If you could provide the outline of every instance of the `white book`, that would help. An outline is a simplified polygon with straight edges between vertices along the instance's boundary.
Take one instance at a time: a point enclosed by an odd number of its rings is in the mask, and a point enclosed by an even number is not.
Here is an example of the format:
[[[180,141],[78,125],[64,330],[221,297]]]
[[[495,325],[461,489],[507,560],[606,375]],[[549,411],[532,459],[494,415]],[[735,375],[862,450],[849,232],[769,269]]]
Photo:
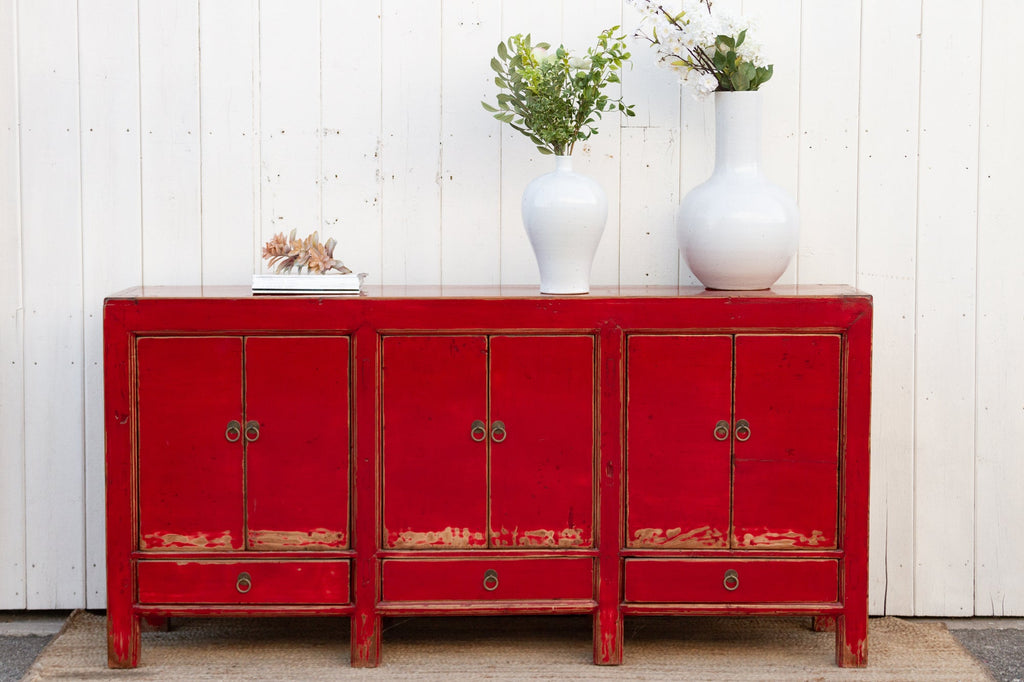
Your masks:
[[[334,273],[326,274],[253,274],[252,292],[256,294],[329,294],[348,295],[359,294],[362,281],[366,277],[366,273],[352,273],[348,274]]]

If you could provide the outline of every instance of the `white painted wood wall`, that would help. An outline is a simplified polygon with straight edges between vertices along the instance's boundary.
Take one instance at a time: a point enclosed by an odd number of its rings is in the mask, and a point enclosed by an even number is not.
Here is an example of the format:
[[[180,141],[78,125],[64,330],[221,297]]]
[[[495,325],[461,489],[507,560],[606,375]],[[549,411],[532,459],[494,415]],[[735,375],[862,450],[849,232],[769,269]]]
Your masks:
[[[0,0],[0,609],[104,607],[101,303],[104,296],[131,285],[245,283],[260,264],[259,246],[275,232],[295,229],[337,237],[340,257],[378,283],[537,283],[537,274],[518,214],[523,185],[551,165],[523,138],[493,121],[478,105],[495,94],[488,62],[498,40],[516,31],[580,47],[609,24],[636,25],[633,11],[610,0]],[[716,0],[761,16],[761,33],[777,69],[766,89],[764,161],[769,175],[797,196],[804,217],[800,253],[783,281],[851,283],[875,295],[871,612],[904,615],[1024,615],[1024,355],[1024,241],[1021,216],[1024,97],[1013,52],[1024,17],[1020,0]],[[639,45],[621,90],[639,115],[623,123],[610,116],[575,162],[608,189],[611,216],[593,269],[595,283],[690,283],[692,278],[676,253],[672,216],[681,195],[711,171],[714,110],[692,101]]]

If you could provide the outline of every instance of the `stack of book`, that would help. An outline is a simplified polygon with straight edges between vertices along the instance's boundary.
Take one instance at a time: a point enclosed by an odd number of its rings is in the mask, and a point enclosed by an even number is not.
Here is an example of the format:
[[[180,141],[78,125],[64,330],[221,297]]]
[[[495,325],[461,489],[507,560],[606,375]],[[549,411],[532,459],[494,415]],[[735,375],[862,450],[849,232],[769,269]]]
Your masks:
[[[343,295],[358,295],[366,273],[352,273],[348,274],[331,273],[327,274],[254,274],[252,288],[253,294],[320,294]]]

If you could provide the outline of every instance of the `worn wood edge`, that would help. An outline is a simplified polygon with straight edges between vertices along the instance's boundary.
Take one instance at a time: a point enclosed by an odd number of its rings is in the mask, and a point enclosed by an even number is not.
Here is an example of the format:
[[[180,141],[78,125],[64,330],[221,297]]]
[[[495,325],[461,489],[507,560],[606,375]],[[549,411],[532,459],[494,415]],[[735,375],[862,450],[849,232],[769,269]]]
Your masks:
[[[489,602],[456,601],[448,602],[405,602],[383,601],[378,602],[376,611],[381,615],[520,615],[533,614],[537,615],[592,614],[598,610],[598,602],[594,600],[582,600],[538,601],[531,604],[528,600],[515,600],[497,601]]]
[[[844,605],[840,603],[824,604],[777,603],[743,604],[649,603],[625,602],[619,607],[624,615],[672,615],[676,616],[751,615],[766,615],[820,616],[841,615],[844,611]]]
[[[330,616],[350,615],[355,612],[355,605],[351,603],[333,605],[329,604],[304,606],[300,605],[270,605],[266,604],[246,605],[215,604],[192,606],[173,604],[137,604],[133,606],[133,613],[137,616],[229,616],[245,617]]]

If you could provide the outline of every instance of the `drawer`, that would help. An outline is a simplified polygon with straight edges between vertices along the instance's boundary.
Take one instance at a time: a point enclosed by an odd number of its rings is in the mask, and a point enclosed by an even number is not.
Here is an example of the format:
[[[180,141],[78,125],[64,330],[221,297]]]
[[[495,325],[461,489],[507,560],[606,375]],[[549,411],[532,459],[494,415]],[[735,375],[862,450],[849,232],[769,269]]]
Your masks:
[[[544,558],[540,559],[384,560],[382,570],[382,593],[384,601],[453,601],[594,599],[594,561],[589,558]]]
[[[782,559],[775,560],[665,559],[628,559],[625,563],[625,598],[627,602],[656,603],[830,603],[838,600],[838,560],[804,560]]]
[[[139,604],[345,604],[349,602],[349,562],[345,560],[327,561],[139,561],[137,567]]]

